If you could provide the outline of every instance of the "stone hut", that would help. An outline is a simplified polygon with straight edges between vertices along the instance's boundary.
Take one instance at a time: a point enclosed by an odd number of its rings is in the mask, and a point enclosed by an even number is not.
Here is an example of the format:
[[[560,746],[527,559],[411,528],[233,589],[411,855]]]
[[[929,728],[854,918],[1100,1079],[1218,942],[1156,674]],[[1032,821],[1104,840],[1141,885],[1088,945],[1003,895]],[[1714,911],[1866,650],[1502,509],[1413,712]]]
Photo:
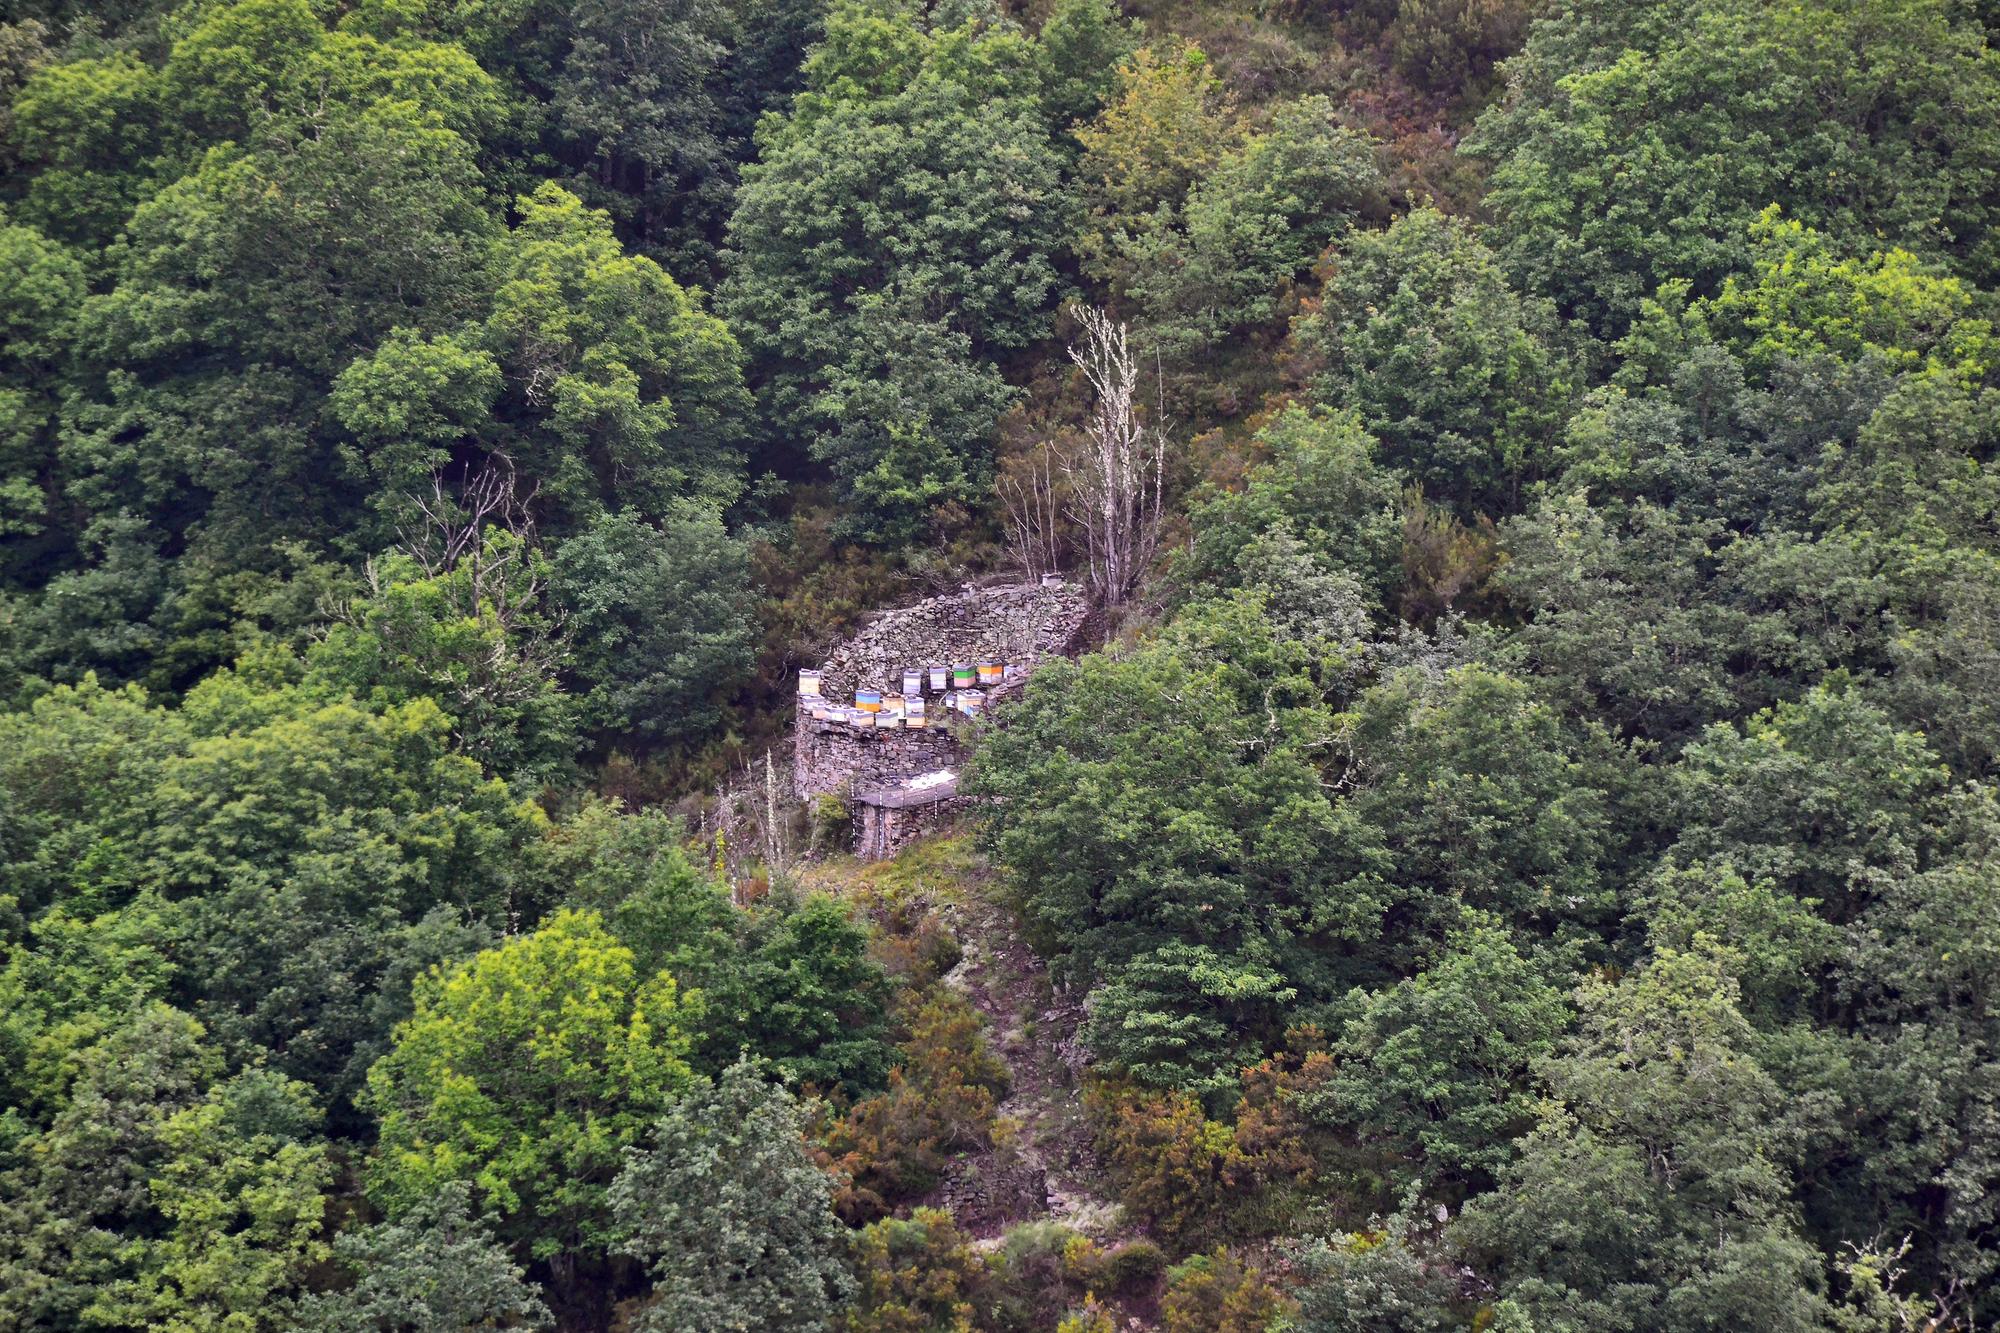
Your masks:
[[[1053,581],[989,586],[967,585],[958,592],[873,616],[818,669],[801,672],[793,770],[795,793],[802,799],[843,790],[854,804],[857,854],[869,859],[891,855],[914,837],[947,819],[963,802],[956,789],[969,735],[992,706],[1018,691],[1040,662],[1081,650],[1090,607],[1079,585]]]
[[[859,793],[854,797],[855,851],[864,860],[890,858],[911,841],[943,824],[964,802],[958,795],[959,776],[955,770],[942,770],[918,776],[892,786]]]

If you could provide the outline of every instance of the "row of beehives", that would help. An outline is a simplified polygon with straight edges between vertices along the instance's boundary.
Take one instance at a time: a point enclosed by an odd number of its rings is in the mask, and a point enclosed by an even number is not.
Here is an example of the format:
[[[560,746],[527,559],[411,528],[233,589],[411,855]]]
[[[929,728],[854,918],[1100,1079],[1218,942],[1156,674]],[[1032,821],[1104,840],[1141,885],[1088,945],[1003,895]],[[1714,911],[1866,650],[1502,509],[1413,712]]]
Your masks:
[[[821,672],[802,669],[799,681],[800,707],[816,721],[842,724],[856,728],[924,728],[932,722],[925,689],[937,695],[944,709],[971,717],[982,716],[987,701],[986,692],[1011,680],[1015,670],[1005,662],[991,661],[907,670],[901,673],[902,691],[857,688],[852,706],[835,703],[821,694]]]

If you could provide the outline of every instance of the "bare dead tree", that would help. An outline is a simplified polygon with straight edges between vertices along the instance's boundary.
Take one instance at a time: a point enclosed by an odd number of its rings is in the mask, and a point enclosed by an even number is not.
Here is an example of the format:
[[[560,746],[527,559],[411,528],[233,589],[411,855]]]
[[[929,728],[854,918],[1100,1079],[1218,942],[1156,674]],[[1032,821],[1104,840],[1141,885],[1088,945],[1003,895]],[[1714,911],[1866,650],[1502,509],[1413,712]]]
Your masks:
[[[466,556],[475,554],[483,544],[486,528],[497,526],[522,536],[524,545],[532,545],[534,530],[532,506],[540,484],[521,494],[513,464],[504,454],[495,454],[491,463],[470,474],[456,497],[449,493],[442,473],[432,475],[430,495],[405,496],[409,509],[397,529],[398,547],[432,578],[457,567]]]
[[[1094,395],[1091,413],[1081,444],[1061,457],[1072,497],[1067,513],[1085,537],[1091,588],[1105,605],[1121,605],[1135,590],[1157,553],[1163,497],[1165,437],[1158,429],[1146,430],[1137,410],[1138,363],[1130,351],[1127,326],[1090,307],[1078,311],[1084,337],[1068,349],[1071,361],[1081,370]]]
[[[408,517],[399,525],[396,552],[408,562],[399,570],[393,561],[370,560],[364,568],[367,596],[334,609],[331,619],[368,632],[392,660],[453,709],[459,741],[478,758],[505,743],[503,718],[542,695],[568,656],[562,616],[547,596],[546,568],[535,547],[531,489],[523,494],[509,460],[501,458],[469,476],[454,495],[442,476],[433,476],[430,494],[408,496]],[[485,633],[437,634],[432,618],[399,605],[397,586],[410,580],[411,567],[444,598],[452,616],[484,627]]]
[[[1057,474],[1056,449],[1046,442],[1029,453],[1018,468],[1002,474],[997,487],[1006,509],[1009,546],[1015,559],[1030,582],[1060,570],[1064,498]]]
[[[449,585],[462,596],[461,611],[469,617],[491,616],[509,631],[531,614],[547,615],[546,578],[537,559],[533,505],[540,483],[523,492],[510,459],[497,453],[490,463],[469,475],[454,498],[441,475],[433,475],[430,496],[408,495],[408,516],[398,527],[398,551],[412,561],[428,579],[454,575]],[[365,571],[372,591],[379,590],[379,573],[372,560]],[[511,534],[516,540],[495,542],[488,539],[495,529]]]
[[[764,759],[760,838],[762,855],[770,876],[774,881],[789,874],[797,858],[792,843],[786,806],[777,777],[772,752],[767,749]]]

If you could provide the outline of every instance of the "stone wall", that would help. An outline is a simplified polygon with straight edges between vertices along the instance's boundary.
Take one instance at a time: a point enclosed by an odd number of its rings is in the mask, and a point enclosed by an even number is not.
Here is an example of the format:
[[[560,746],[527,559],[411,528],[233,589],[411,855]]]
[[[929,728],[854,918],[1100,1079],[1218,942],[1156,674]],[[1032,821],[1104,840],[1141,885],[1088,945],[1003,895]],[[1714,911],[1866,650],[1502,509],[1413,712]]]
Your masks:
[[[986,693],[993,700],[1016,691],[1041,660],[1080,649],[1090,609],[1083,589],[1076,584],[975,586],[872,617],[856,635],[836,648],[821,669],[820,696],[834,705],[850,705],[857,687],[899,692],[904,671],[957,663],[1002,662],[1012,668],[1009,683]],[[854,794],[894,785],[917,774],[960,768],[964,757],[963,733],[977,724],[948,710],[941,697],[926,690],[927,728],[856,729],[837,721],[814,720],[802,699],[795,726],[794,791],[803,800],[838,789]]]
[[[941,800],[899,808],[865,802],[858,803],[854,810],[856,855],[865,860],[891,858],[910,843],[948,825],[969,803],[968,798],[954,795]]]
[[[1028,671],[1041,658],[1075,651],[1089,609],[1083,588],[1069,582],[1050,587],[1028,583],[983,587],[975,586],[871,617],[853,637],[835,648],[822,668],[822,695],[840,702],[850,702],[856,688],[898,689],[904,669],[995,659]]]
[[[919,774],[960,767],[964,751],[957,732],[966,724],[928,726],[922,729],[856,730],[843,723],[815,721],[808,715],[800,717],[795,733],[794,786],[801,799],[842,788],[855,793],[874,788],[887,787]]]

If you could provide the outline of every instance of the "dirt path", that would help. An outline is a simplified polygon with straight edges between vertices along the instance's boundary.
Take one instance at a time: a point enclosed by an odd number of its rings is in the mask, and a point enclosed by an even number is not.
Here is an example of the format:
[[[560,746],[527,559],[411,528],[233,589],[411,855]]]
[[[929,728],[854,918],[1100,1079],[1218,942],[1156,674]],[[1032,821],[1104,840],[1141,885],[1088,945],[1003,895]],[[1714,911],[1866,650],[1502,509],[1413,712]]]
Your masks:
[[[1047,1218],[1102,1239],[1110,1239],[1118,1221],[1118,1209],[1102,1195],[1101,1170],[1091,1146],[1078,1077],[1083,1058],[1078,1031],[1084,1015],[1077,1001],[1057,993],[1043,961],[1026,945],[1010,912],[995,900],[993,883],[981,876],[962,885],[954,921],[964,955],[944,981],[960,991],[988,1020],[992,1045],[1010,1072],[1010,1092],[998,1109],[999,1116],[1020,1126],[1013,1147],[1024,1166],[1044,1179]]]

